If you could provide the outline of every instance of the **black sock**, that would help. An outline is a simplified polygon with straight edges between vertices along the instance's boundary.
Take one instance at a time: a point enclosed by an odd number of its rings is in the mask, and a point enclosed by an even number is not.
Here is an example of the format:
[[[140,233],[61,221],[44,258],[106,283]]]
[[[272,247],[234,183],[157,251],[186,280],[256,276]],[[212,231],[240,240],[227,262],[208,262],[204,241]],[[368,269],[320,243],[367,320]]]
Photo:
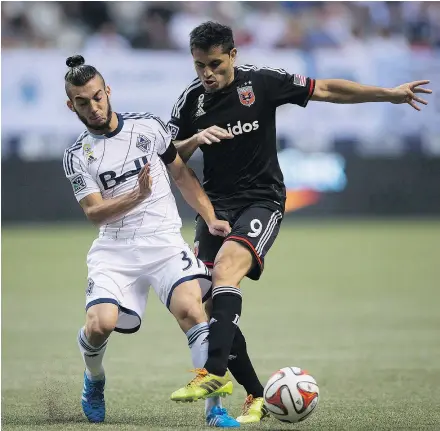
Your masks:
[[[234,287],[224,286],[213,288],[213,305],[210,323],[209,336],[209,340],[208,359],[205,365],[206,370],[210,373],[217,375],[222,376],[226,373],[228,365],[228,359],[241,313],[242,299],[240,289]]]
[[[264,389],[259,380],[247,352],[246,340],[239,327],[237,327],[231,350],[231,355],[228,364],[228,368],[238,383],[244,387],[248,395],[253,395],[254,398],[263,397],[263,391]]]

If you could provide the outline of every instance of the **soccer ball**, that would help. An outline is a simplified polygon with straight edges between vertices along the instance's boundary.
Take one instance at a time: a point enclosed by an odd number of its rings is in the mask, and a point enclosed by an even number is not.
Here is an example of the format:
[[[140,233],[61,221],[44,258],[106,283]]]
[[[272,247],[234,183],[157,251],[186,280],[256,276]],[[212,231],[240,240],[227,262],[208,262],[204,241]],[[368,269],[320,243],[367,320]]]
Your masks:
[[[296,367],[286,367],[279,370],[271,376],[264,389],[264,402],[271,415],[283,422],[296,423],[305,420],[314,410],[318,404],[319,396],[319,388],[314,378],[305,371]]]

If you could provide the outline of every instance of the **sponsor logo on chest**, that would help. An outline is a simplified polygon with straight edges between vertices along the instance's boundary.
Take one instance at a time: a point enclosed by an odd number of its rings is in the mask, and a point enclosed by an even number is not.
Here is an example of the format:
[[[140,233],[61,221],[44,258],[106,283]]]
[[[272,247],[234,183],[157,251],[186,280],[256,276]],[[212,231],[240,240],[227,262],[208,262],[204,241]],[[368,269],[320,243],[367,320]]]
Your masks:
[[[247,123],[243,123],[239,120],[235,125],[231,125],[231,123],[227,123],[226,127],[229,132],[235,136],[241,135],[244,133],[249,133],[253,131],[255,131],[259,129],[259,121],[257,120]],[[206,129],[201,128],[197,129],[197,133],[201,132]],[[223,126],[218,126],[221,127],[225,127]]]
[[[250,132],[258,130],[259,126],[259,124],[258,120],[252,122],[242,124],[240,120],[234,125],[232,127],[230,123],[227,124],[227,130],[232,134],[236,136],[241,135],[244,133],[250,133]]]

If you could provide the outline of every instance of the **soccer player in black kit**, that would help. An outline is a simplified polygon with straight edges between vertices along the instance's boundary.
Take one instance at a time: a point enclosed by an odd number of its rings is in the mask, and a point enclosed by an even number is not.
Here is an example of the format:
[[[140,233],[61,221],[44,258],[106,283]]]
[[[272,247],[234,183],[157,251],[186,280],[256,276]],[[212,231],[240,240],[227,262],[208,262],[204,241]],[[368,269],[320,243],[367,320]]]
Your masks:
[[[186,162],[199,146],[204,158],[203,187],[213,204],[218,218],[228,220],[233,230],[226,239],[211,236],[202,218],[197,217],[195,245],[199,258],[212,268],[213,286],[208,359],[203,370],[186,386],[173,393],[171,400],[187,401],[210,397],[219,388],[231,381],[227,368],[231,348],[236,342],[242,305],[240,282],[246,276],[253,280],[259,279],[264,267],[264,259],[279,231],[284,212],[286,193],[277,157],[275,120],[277,107],[289,103],[305,108],[310,100],[337,103],[390,102],[396,104],[407,103],[416,110],[421,110],[417,103],[428,104],[417,94],[433,92],[422,87],[430,81],[417,81],[390,88],[368,86],[341,79],[317,80],[270,67],[234,66],[237,53],[231,28],[217,23],[207,22],[195,27],[190,36],[190,47],[198,77],[184,91],[174,106],[169,127],[179,153]],[[229,369],[234,374],[230,360]]]

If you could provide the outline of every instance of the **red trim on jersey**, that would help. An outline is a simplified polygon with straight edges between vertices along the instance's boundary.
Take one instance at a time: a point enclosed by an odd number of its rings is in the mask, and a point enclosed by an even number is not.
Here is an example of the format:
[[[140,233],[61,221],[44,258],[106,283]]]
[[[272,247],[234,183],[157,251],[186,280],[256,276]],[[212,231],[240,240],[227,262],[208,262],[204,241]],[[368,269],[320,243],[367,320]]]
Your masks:
[[[246,243],[250,249],[253,253],[257,260],[261,268],[263,268],[263,264],[259,255],[254,247],[251,242],[244,238],[239,236],[230,236],[226,238],[225,241],[232,240],[240,241]]]
[[[310,83],[309,86],[309,92],[307,97],[304,102],[303,107],[306,107],[308,103],[313,95],[315,87],[315,79],[309,78],[308,78]]]
[[[310,79],[309,96],[308,95],[309,99],[313,94],[315,86],[315,79]]]
[[[214,263],[213,262],[209,262],[203,261],[203,262],[205,265],[206,266],[209,268],[213,268],[214,267]]]

